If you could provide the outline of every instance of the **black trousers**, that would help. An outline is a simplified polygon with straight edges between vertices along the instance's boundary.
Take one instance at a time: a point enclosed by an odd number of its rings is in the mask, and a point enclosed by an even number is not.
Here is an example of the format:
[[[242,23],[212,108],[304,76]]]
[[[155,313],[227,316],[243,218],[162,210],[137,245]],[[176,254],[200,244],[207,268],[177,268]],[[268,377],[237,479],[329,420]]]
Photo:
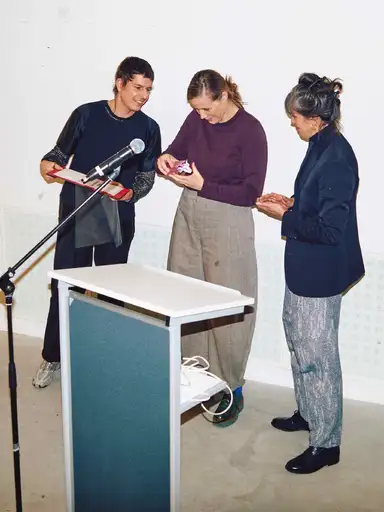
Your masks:
[[[100,245],[80,248],[75,248],[75,236],[74,223],[70,223],[63,228],[63,232],[59,232],[57,238],[54,260],[54,270],[92,266],[94,260],[95,265],[107,265],[127,263],[129,250],[134,236],[135,228],[135,221],[133,216],[131,222],[124,222],[123,229],[124,242],[117,248],[113,242]],[[50,362],[60,362],[60,356],[59,313],[58,298],[58,281],[52,278],[51,283],[51,297],[44,339],[44,344],[42,354],[44,360]],[[123,305],[122,302],[103,296],[98,296],[98,298],[117,305]],[[63,217],[70,212],[64,212],[61,204],[60,218],[65,218]],[[84,293],[85,290],[74,288],[76,291]]]

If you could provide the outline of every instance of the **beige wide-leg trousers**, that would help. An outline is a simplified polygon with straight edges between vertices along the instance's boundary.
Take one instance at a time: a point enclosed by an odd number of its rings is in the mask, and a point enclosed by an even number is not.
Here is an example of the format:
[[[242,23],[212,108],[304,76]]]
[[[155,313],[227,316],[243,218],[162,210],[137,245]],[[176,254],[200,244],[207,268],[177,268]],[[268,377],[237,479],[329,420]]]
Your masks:
[[[245,372],[250,350],[255,326],[257,299],[257,269],[254,234],[254,222],[251,208],[232,205],[199,197],[196,191],[184,189],[181,196],[174,221],[168,260],[168,269],[181,274],[238,290],[243,294],[255,298],[254,306],[246,314],[227,317],[186,325],[182,332],[182,357],[189,357],[199,355],[204,357],[210,362],[210,370],[228,383],[232,390],[243,385]]]

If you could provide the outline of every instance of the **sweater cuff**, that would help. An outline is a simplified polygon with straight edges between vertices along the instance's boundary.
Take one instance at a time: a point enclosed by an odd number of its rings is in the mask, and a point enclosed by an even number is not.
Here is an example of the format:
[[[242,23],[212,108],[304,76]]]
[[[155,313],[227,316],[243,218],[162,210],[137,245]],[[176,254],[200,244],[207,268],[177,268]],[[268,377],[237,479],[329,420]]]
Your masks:
[[[68,164],[69,156],[64,154],[57,145],[54,148],[42,157],[41,161],[45,160],[54,162],[55,163],[64,167]]]

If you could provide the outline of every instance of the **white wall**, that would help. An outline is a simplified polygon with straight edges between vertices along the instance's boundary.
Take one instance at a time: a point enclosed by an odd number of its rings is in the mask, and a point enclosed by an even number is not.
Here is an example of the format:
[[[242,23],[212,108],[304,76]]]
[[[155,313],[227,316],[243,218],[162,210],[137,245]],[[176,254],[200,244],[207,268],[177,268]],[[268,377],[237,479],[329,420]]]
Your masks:
[[[344,299],[340,340],[347,396],[384,403],[384,271],[384,241],[379,224],[381,218],[383,181],[380,156],[382,132],[384,72],[380,64],[384,48],[382,25],[384,10],[380,1],[326,0],[314,5],[306,0],[232,1],[210,2],[198,0],[193,3],[173,0],[138,2],[89,0],[40,0],[36,2],[18,0],[3,7],[1,38],[2,58],[0,141],[1,154],[0,223],[1,249],[0,256],[1,270],[13,264],[56,223],[59,185],[45,185],[38,174],[39,158],[52,147],[61,128],[72,110],[81,103],[110,97],[114,72],[119,62],[127,55],[138,55],[149,60],[155,69],[156,76],[154,93],[145,111],[161,124],[164,147],[171,141],[189,109],[185,100],[186,88],[193,72],[208,66],[232,75],[239,85],[249,111],[259,118],[267,132],[270,156],[265,190],[290,194],[295,176],[306,148],[289,126],[283,106],[285,96],[303,70],[343,78],[346,92],[342,96],[345,133],[355,149],[360,164],[361,184],[358,208],[361,239],[367,270],[366,278]],[[279,223],[255,213],[260,289],[258,320],[248,371],[249,378],[291,386],[288,357],[280,320],[284,284],[282,264],[283,242],[279,239]],[[130,259],[164,267],[169,236],[179,192],[172,184],[158,180],[153,191],[137,208],[137,234]],[[15,331],[41,336],[43,332],[49,297],[46,274],[52,263],[52,252],[44,256],[18,283],[15,298]],[[3,311],[0,327],[5,328],[5,315]]]

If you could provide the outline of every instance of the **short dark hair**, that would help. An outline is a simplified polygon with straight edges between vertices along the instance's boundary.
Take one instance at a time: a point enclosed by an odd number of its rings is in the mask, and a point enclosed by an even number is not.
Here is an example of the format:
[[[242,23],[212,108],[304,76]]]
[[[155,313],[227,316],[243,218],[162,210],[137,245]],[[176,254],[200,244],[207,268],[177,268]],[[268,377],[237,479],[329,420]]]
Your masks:
[[[326,77],[322,77],[313,73],[303,73],[299,78],[297,85],[294,86],[285,99],[285,109],[288,116],[291,116],[294,111],[306,117],[318,117],[324,122],[328,124],[334,124],[338,129],[341,116],[339,96],[343,89],[343,87],[339,79],[332,80]]]
[[[115,82],[120,78],[125,86],[128,81],[133,79],[134,75],[143,75],[144,77],[154,81],[154,72],[150,64],[145,60],[138,57],[127,57],[121,62],[116,71],[115,76]],[[116,95],[118,91],[115,83],[113,90],[113,93]]]
[[[239,108],[243,108],[243,104],[241,96],[238,90],[237,84],[233,82],[232,78],[228,76],[224,77],[219,73],[211,69],[206,69],[195,73],[188,87],[187,94],[187,100],[189,101],[206,93],[211,96],[212,100],[214,101],[221,98],[223,92],[227,91],[229,99]]]

